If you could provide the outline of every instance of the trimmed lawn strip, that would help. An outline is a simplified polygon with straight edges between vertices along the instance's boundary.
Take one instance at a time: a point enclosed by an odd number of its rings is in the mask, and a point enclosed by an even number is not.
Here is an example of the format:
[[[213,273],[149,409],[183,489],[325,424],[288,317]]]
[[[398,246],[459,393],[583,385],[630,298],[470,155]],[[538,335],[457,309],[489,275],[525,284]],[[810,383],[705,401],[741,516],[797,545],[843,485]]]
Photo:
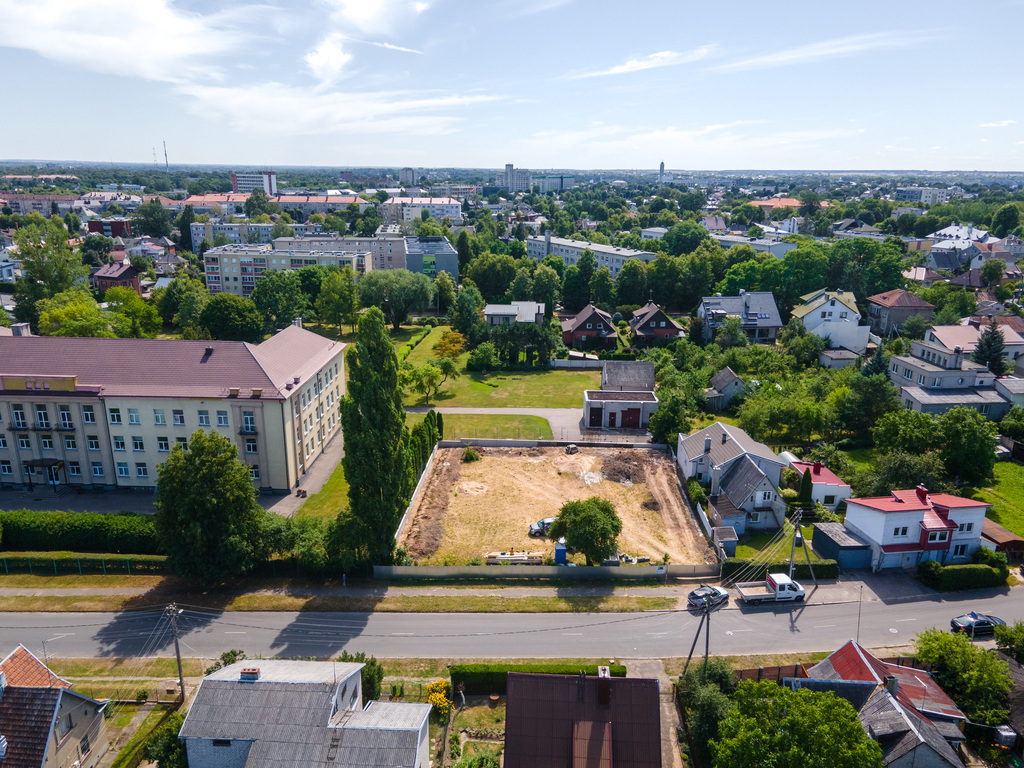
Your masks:
[[[58,676],[70,678],[137,677],[160,679],[177,679],[177,669],[174,657],[141,660],[133,658],[77,658],[51,659],[50,668]],[[202,675],[207,666],[199,659],[182,657],[184,676],[189,677]]]
[[[513,407],[581,408],[583,404],[583,390],[600,388],[600,370],[559,370],[548,370],[500,372],[485,376],[481,374],[464,372],[460,379],[446,382],[439,394],[428,405],[419,393],[407,393],[404,401],[406,406]],[[464,355],[457,360],[462,371],[468,355]],[[422,343],[430,343],[429,338]]]
[[[445,332],[452,329],[451,326],[437,326],[412,350],[406,359],[412,366],[417,367],[429,362],[436,360],[433,351],[433,346],[438,343]]]
[[[205,595],[167,594],[148,599],[129,596],[34,596],[0,597],[0,611],[19,612],[105,612],[162,606],[173,600],[228,611],[257,611],[420,612],[471,613],[512,612],[531,613],[554,612],[624,612],[676,609],[678,602],[675,597],[635,597],[619,596],[597,597],[536,597],[510,598],[483,596],[399,596],[386,598],[330,596],[297,597],[284,595],[244,595],[211,602]]]
[[[736,558],[754,559],[759,557],[775,536],[775,532],[767,532],[745,535],[742,539],[742,543],[736,547]],[[775,561],[780,562],[788,559],[791,551],[794,534],[790,525],[789,530],[783,539],[784,545],[776,544],[774,550],[776,554]],[[804,539],[811,555],[811,561],[816,562],[821,559],[814,551],[810,544],[813,533],[813,524],[801,526]],[[802,547],[798,546],[795,555],[798,561],[807,562]]]
[[[0,588],[54,589],[59,588],[152,588],[166,585],[173,577],[152,575],[127,576],[129,575],[65,574],[57,576],[18,574],[0,576]]]
[[[466,437],[504,439],[538,439],[549,440],[553,438],[549,422],[544,417],[520,415],[450,414],[443,414],[445,435],[444,439],[457,439]],[[406,424],[411,429],[425,419],[426,413],[406,413]]]
[[[349,500],[348,496],[349,486],[344,474],[343,464],[340,462],[320,492],[308,497],[296,513],[295,518],[313,517],[334,519],[341,510],[349,509]]]

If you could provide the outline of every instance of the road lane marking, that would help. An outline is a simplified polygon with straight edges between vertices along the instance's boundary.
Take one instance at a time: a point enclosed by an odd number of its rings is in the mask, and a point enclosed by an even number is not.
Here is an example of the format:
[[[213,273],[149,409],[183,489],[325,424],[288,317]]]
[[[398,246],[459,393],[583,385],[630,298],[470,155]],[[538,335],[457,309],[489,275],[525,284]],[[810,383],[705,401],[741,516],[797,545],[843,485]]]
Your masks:
[[[750,632],[755,631],[752,629],[737,629],[735,630],[727,631],[727,634],[731,635],[734,632]]]
[[[584,634],[582,633],[562,633],[563,636],[581,636]]]
[[[828,624],[824,625],[814,625],[813,629],[814,628],[827,628],[834,627],[837,625],[833,624]]]
[[[225,631],[224,634],[246,634],[246,632],[244,631]]]
[[[671,633],[668,632],[648,632],[647,635],[657,636],[661,636],[666,635]]]
[[[416,633],[406,632],[395,632],[391,633],[394,636],[412,636]]]
[[[895,623],[916,621],[918,619],[914,618],[909,618],[907,619],[895,619],[894,621]]]

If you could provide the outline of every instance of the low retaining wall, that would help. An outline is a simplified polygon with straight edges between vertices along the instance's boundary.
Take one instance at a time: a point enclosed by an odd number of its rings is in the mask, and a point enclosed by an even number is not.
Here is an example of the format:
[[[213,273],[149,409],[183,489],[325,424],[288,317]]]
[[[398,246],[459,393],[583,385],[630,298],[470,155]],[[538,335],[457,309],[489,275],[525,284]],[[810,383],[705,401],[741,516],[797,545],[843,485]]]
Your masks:
[[[668,448],[665,444],[649,443],[629,443],[594,440],[527,440],[505,439],[469,438],[462,438],[458,440],[442,440],[438,443],[438,447],[447,448],[457,448],[466,446],[487,447],[527,448],[534,447],[564,447],[570,445],[576,445],[580,447],[613,448],[622,449],[626,448],[664,451]]]
[[[603,367],[604,360],[586,360],[564,359],[555,359],[550,362],[550,367],[558,369],[599,369]]]
[[[717,577],[720,572],[719,564],[679,564],[664,566],[584,566],[578,567],[554,566],[373,566],[374,578],[385,579],[421,578],[452,579],[462,578],[491,579],[519,578],[530,579],[612,579],[625,580],[670,577]]]

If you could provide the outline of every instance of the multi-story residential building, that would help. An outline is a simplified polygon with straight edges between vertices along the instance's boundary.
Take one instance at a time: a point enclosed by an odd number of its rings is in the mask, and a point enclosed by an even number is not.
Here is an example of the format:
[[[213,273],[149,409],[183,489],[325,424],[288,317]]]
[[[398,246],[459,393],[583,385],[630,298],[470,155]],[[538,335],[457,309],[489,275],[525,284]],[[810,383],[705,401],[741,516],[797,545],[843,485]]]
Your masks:
[[[907,201],[920,202],[926,205],[935,205],[949,201],[949,192],[945,189],[930,188],[915,186],[907,187],[897,188],[893,195],[894,201]]]
[[[214,431],[232,440],[257,489],[286,492],[294,488],[340,430],[337,401],[345,394],[344,345],[291,325],[259,345],[230,341],[0,336],[0,485],[68,484],[85,487],[153,489],[158,467],[175,445],[185,445],[195,429]]]
[[[90,281],[97,290],[104,291],[114,287],[125,287],[130,288],[136,293],[141,295],[138,269],[132,265],[129,259],[125,258],[123,261],[110,263],[99,268],[91,275]]]
[[[902,289],[898,289],[868,297],[868,317],[871,332],[886,338],[891,338],[903,325],[911,315],[921,315],[926,322],[930,322],[935,307],[914,294]]]
[[[405,167],[400,170],[399,175],[399,183],[404,186],[410,186],[416,183],[416,177],[415,170],[410,167]]]
[[[267,223],[238,222],[232,223],[193,222],[190,227],[194,248],[198,250],[199,246],[204,240],[210,245],[214,244],[218,237],[222,237],[230,244],[265,244],[273,241],[272,232],[275,225]],[[321,233],[323,227],[317,223],[310,224],[289,224],[297,237],[304,237]]]
[[[330,252],[347,252],[361,254],[370,253],[371,259],[363,271],[371,269],[406,269],[406,239],[401,233],[399,227],[389,228],[382,227],[372,236],[342,236],[333,232],[320,232],[303,236],[276,238],[274,242],[275,250],[303,253],[311,251]]]
[[[569,190],[574,188],[575,184],[575,178],[571,176],[550,176],[546,177],[537,177],[532,180],[539,185],[541,194],[546,194],[549,192],[560,192]]]
[[[773,344],[783,324],[773,294],[769,292],[751,292],[740,289],[739,296],[721,296],[703,297],[697,311],[697,317],[704,321],[704,341],[711,341],[730,317],[739,318],[744,331],[751,342]]]
[[[448,273],[457,284],[459,277],[458,253],[445,236],[439,236],[405,237],[405,253],[406,267],[409,271],[421,273],[433,278],[443,271]]]
[[[128,217],[111,217],[109,218],[96,219],[90,220],[87,224],[87,231],[91,234],[100,234],[112,239],[116,237],[128,238],[132,237],[131,221]]]
[[[797,244],[776,239],[762,238],[755,238],[738,235],[718,234],[712,233],[710,237],[726,249],[736,245],[747,245],[757,252],[769,253],[777,258],[783,258],[788,252],[797,248]]]
[[[532,193],[533,183],[532,173],[527,169],[515,169],[513,164],[506,164],[503,172],[497,172],[495,179],[495,187],[507,189],[512,193],[521,192]]]
[[[227,245],[209,249],[204,255],[206,285],[211,294],[224,292],[244,296],[250,296],[259,277],[264,272],[300,268],[305,266],[350,267],[358,275],[373,267],[369,251],[279,251],[268,245]]]
[[[1011,404],[995,386],[995,377],[985,366],[971,361],[960,346],[949,349],[938,343],[920,340],[912,342],[910,355],[893,355],[890,359],[889,379],[900,392],[902,405],[912,410],[938,415],[958,406],[973,408],[994,421],[1000,419],[1009,411]]]
[[[648,263],[656,258],[656,253],[593,243],[552,236],[550,230],[542,236],[528,236],[526,242],[528,256],[539,261],[551,253],[560,257],[567,266],[576,264],[584,251],[589,249],[595,256],[599,267],[604,266],[608,267],[613,278],[617,276],[625,262],[630,259],[636,259]]]
[[[307,215],[318,213],[340,212],[346,210],[349,205],[354,204],[358,205],[361,212],[375,204],[356,196],[344,195],[270,195],[270,200],[278,204],[282,210],[300,210]],[[182,206],[191,205],[196,213],[208,213],[219,212],[229,215],[242,214],[250,193],[228,193],[192,196],[181,202]]]
[[[886,568],[914,568],[924,560],[937,560],[949,564],[967,562],[972,554],[981,544],[981,536],[987,509],[990,505],[980,501],[944,494],[931,494],[921,485],[912,490],[893,490],[889,496],[869,498],[848,498],[844,524],[846,529],[869,544],[872,551],[871,566],[876,572]]]
[[[821,289],[801,297],[803,303],[792,310],[792,316],[800,318],[809,332],[820,337],[830,339],[832,348],[843,348],[860,355],[864,354],[867,348],[870,327],[860,325],[861,315],[852,292],[846,291],[829,291]]]
[[[453,222],[462,222],[462,207],[459,201],[450,197],[393,197],[380,205],[382,219],[388,224],[400,224],[406,222],[411,222],[421,217],[423,211],[427,211],[430,216],[440,221],[447,217]]]
[[[975,351],[979,338],[989,323],[969,322],[965,325],[939,326],[931,326],[925,331],[924,342],[935,345],[940,353],[952,355],[958,348],[965,355],[969,356]],[[1008,360],[1016,367],[1019,361],[1024,364],[1024,337],[1011,327],[997,324],[999,331],[1003,335],[1005,352]]]
[[[145,185],[109,183],[111,184],[96,184],[96,190],[111,191],[144,192],[145,188]]]
[[[261,189],[268,195],[277,195],[277,180],[275,171],[261,171],[257,172],[231,173],[232,193],[249,193],[256,189]]]
[[[11,207],[14,213],[25,215],[32,212],[38,212],[49,218],[55,203],[60,216],[71,211],[74,204],[79,198],[75,195],[35,194],[4,192],[3,197],[7,205]]]
[[[57,676],[40,660],[24,646],[20,645],[0,662],[0,764],[9,768],[48,766],[74,766],[78,768],[93,768],[108,761],[104,759],[109,747],[104,712],[107,702],[98,701],[72,690],[72,683]]]
[[[664,227],[649,227],[641,229],[641,240],[656,239],[661,239],[668,231],[668,229]]]

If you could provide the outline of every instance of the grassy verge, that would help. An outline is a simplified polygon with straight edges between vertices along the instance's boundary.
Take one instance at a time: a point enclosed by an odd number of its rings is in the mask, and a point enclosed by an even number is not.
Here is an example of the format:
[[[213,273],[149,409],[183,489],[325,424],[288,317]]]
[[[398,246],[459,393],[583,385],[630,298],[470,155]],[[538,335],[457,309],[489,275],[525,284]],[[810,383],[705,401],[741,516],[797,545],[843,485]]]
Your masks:
[[[536,416],[516,415],[445,414],[443,418],[444,422],[445,439],[457,439],[467,437],[503,439],[552,439],[552,432],[549,422],[545,418]],[[425,419],[426,413],[408,413],[406,422],[410,429]]]
[[[324,485],[320,492],[314,494],[306,500],[296,513],[297,518],[309,517],[330,518],[336,517],[341,510],[348,509],[349,503],[348,495],[349,485],[345,477],[343,466],[340,462],[329,479]]]
[[[384,598],[329,596],[248,595],[211,598],[207,595],[184,594],[154,596],[150,599],[126,596],[24,596],[0,598],[0,611],[17,612],[108,612],[164,605],[172,600],[228,611],[258,611],[421,612],[466,613],[625,612],[674,609],[678,605],[675,597],[637,597],[619,596],[597,597],[534,597],[512,598],[481,596],[400,596]]]
[[[143,721],[129,740],[121,750],[112,764],[112,768],[120,768],[128,763],[128,758],[138,749],[139,745],[148,739],[160,722],[162,717],[169,708],[169,705],[157,705]]]
[[[42,589],[47,588],[150,588],[166,585],[171,577],[155,575],[106,575],[87,574],[41,575],[16,574],[6,576],[0,575],[0,588]]]
[[[405,360],[414,366],[420,366],[435,359],[433,352],[434,345],[438,343],[445,332],[452,329],[450,326],[438,326],[433,329],[429,335],[425,338],[411,351]]]
[[[457,380],[447,382],[430,405],[464,407],[519,407],[580,408],[583,403],[583,390],[600,388],[600,370],[559,370],[504,372],[486,376],[466,372]],[[405,406],[428,406],[419,393],[408,393],[405,398]],[[459,363],[463,368],[467,355],[459,357]]]
[[[176,660],[172,657],[140,660],[132,658],[68,658],[51,660],[50,669],[59,676],[69,678],[108,678],[137,677],[161,679],[177,678]],[[182,658],[184,675],[188,677],[201,675],[206,667],[200,659]]]

